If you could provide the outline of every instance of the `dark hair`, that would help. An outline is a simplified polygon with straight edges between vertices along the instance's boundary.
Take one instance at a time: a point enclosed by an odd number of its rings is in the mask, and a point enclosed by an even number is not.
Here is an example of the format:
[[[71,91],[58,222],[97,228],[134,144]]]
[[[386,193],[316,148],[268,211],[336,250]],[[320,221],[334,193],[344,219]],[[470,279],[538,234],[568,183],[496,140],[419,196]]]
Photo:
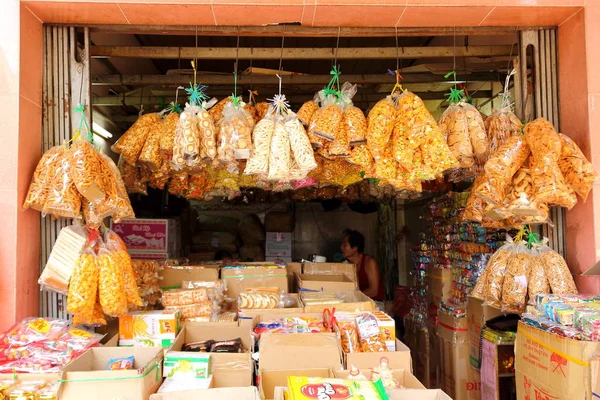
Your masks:
[[[353,230],[348,229],[343,232],[343,237],[347,237],[351,248],[355,248],[355,246],[360,254],[364,253],[365,243],[365,238],[360,232]]]
[[[214,257],[214,261],[222,261],[222,260],[227,258],[232,259],[232,254],[225,250],[221,250],[216,252]]]

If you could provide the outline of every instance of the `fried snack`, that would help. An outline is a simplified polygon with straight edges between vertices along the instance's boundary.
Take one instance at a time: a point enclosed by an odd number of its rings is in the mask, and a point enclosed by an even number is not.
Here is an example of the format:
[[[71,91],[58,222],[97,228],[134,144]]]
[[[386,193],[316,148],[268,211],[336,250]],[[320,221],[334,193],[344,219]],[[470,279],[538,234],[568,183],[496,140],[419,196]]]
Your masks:
[[[482,185],[489,184],[486,173],[481,173],[475,180],[472,186],[470,195],[467,201],[466,206],[462,215],[461,216],[461,221],[482,222],[485,212],[486,206],[486,202],[482,197],[478,195],[477,191]]]
[[[147,195],[147,187],[145,183],[141,180],[139,168],[126,162],[122,156],[119,159],[118,165],[119,171],[124,183],[128,193],[137,193]]]
[[[231,172],[237,171],[237,163],[234,168],[230,165],[239,159],[248,159],[250,155],[252,136],[252,130],[254,126],[253,120],[249,113],[240,105],[235,105],[232,103],[228,103],[223,110],[223,119],[220,125],[219,131],[217,155],[220,162],[227,164]]]
[[[273,309],[279,307],[279,295],[275,293],[265,293],[248,291],[239,294],[238,304],[239,308],[244,309]]]
[[[433,132],[440,132],[439,127],[435,120],[421,99],[413,93],[406,91],[398,98],[398,107],[394,129],[402,131],[408,142],[407,144],[409,149],[416,149],[426,142]],[[397,156],[397,161],[400,161]]]
[[[110,172],[110,179],[114,184],[116,191],[114,195],[116,199],[116,210],[113,216],[113,220],[116,222],[129,218],[135,218],[135,214],[131,205],[125,184],[119,172],[118,168],[114,163],[112,159],[105,154],[101,154],[104,161]]]
[[[269,156],[269,164],[268,179],[271,180],[285,181],[289,180],[290,171],[292,166],[291,151],[289,135],[283,123],[277,120],[271,142],[271,146]]]
[[[346,130],[342,129],[342,123],[339,123],[337,132],[335,135],[335,139],[331,142],[327,142],[327,149],[329,156],[333,158],[338,157],[348,157],[350,153],[350,148],[348,135]]]
[[[485,129],[487,133],[489,144],[489,150],[488,155],[491,156],[511,137],[519,134],[522,127],[522,123],[511,110],[507,108],[503,108],[494,111],[492,115],[485,120]]]
[[[183,173],[178,173],[173,175],[169,181],[168,186],[168,191],[172,194],[178,196],[185,197],[189,188],[189,175],[185,172],[181,172]]]
[[[497,308],[500,308],[506,269],[508,263],[513,254],[514,245],[511,243],[499,248],[490,259],[486,268],[488,269],[485,297],[487,304]]]
[[[541,257],[545,268],[545,272],[549,282],[553,294],[565,295],[570,294],[577,294],[578,292],[577,288],[574,282],[573,277],[566,262],[562,256],[547,246],[543,246],[540,250]]]
[[[201,108],[197,106],[193,106],[188,104],[180,115],[175,135],[172,161],[173,169],[177,171],[199,168],[201,160],[200,135],[197,114],[200,112]]]
[[[208,160],[212,160],[217,156],[216,141],[216,135],[217,131],[212,117],[205,109],[201,108],[196,115],[201,144],[200,158]]]
[[[453,168],[458,168],[459,162],[453,154],[444,139],[443,135],[439,129],[431,129],[427,138],[420,148],[415,150],[413,162],[415,167],[411,173],[411,179],[422,181],[431,180],[441,176],[442,173]]]
[[[458,104],[451,104],[441,116],[438,123],[441,131],[446,136],[448,145],[452,152],[459,162],[461,168],[470,168],[474,166],[474,152],[470,137],[469,128],[469,121],[474,119],[472,110],[467,110],[464,106],[463,102]],[[467,111],[469,111],[470,118],[467,117]]]
[[[310,100],[312,101],[305,102],[298,111],[297,116],[300,121],[305,127],[309,127],[312,118],[315,113],[319,108],[319,106],[314,100]]]
[[[35,169],[23,207],[25,209],[32,208],[38,211],[42,211],[48,193],[47,191],[51,184],[50,182],[56,170],[61,167],[63,159],[64,159],[66,150],[64,146],[54,146],[43,154]]]
[[[127,304],[130,306],[134,306],[141,307],[143,304],[142,300],[139,294],[131,259],[126,249],[115,251],[115,257],[121,264],[123,272],[123,283]]]
[[[355,146],[361,145],[366,143],[367,129],[367,120],[362,110],[354,106],[349,106],[343,112],[340,135],[343,137],[347,137],[350,145]]]
[[[44,198],[45,196],[45,202],[41,210],[44,215],[50,214],[58,218],[80,218],[81,208],[81,196],[76,187],[72,179],[72,175],[68,173],[69,169],[67,159],[63,159],[61,163],[53,166],[54,170],[49,175],[47,181],[48,185],[45,189]]]
[[[73,144],[67,153],[68,164],[68,172],[81,195],[91,202],[103,201],[106,195],[103,185],[103,175],[107,173],[103,168],[103,163],[99,153],[90,143],[84,140],[80,140]]]
[[[266,102],[260,102],[255,105],[256,110],[258,118],[259,121],[263,119],[264,119],[267,114],[269,106],[270,105]]]
[[[360,166],[365,173],[366,178],[370,176],[374,173],[374,161],[372,156],[367,146],[354,146],[351,151],[350,157],[346,160],[350,163]]]
[[[534,304],[537,295],[550,293],[550,287],[545,269],[545,265],[538,250],[533,248],[532,253],[531,267],[528,282],[528,292],[529,304]]]
[[[573,189],[567,185],[558,165],[561,154],[561,142],[559,137],[551,123],[541,117],[525,126],[524,133],[525,139],[531,150],[532,154],[531,167],[534,189],[534,199],[536,202],[565,207],[570,209],[575,205],[577,200]]]
[[[248,159],[244,173],[249,175],[252,174],[258,175],[263,177],[267,175],[269,168],[269,157],[272,137],[275,129],[275,121],[270,118],[265,118],[258,122],[254,128],[253,135],[253,150],[250,158]]]
[[[336,104],[330,104],[320,108],[319,112],[314,114],[310,127],[310,133],[327,141],[334,141],[337,136],[340,124],[342,120],[343,113],[340,107]]]
[[[133,165],[137,162],[150,130],[156,125],[160,123],[160,115],[157,113],[151,113],[140,116],[136,121],[121,137],[112,147],[113,151],[122,155],[129,164]]]
[[[162,158],[160,150],[161,131],[162,121],[152,126],[148,133],[147,138],[141,151],[138,160],[138,164],[144,166],[153,171],[158,169],[162,164]]]
[[[97,257],[97,262],[99,271],[98,290],[101,305],[104,313],[109,316],[116,317],[125,315],[128,311],[126,294],[124,288],[124,276],[123,269],[114,253],[102,246]]]
[[[486,291],[486,287],[488,278],[488,273],[489,269],[486,268],[480,275],[472,291],[471,292],[470,296],[485,302],[486,298],[485,295]]]
[[[72,326],[75,327],[80,325],[97,326],[103,326],[107,324],[107,322],[98,299],[96,301],[91,319],[86,319],[87,316],[81,315],[73,315]]]
[[[213,119],[216,123],[218,125],[223,117],[222,113],[225,106],[227,104],[231,102],[231,98],[227,97],[218,102],[216,105],[209,109],[209,113]]]
[[[258,113],[255,106],[249,103],[245,103],[244,108],[249,113],[252,118],[254,124],[258,122],[261,118],[258,117]]]
[[[315,159],[314,153],[307,135],[306,131],[299,118],[294,118],[292,117],[285,122],[285,127],[289,135],[289,140],[294,162],[296,166],[303,176],[301,177],[305,178],[309,171],[314,170],[317,166]]]
[[[387,97],[376,104],[369,113],[367,120],[368,124],[367,133],[367,145],[373,157],[376,161],[383,157],[384,157],[394,127],[396,112],[395,106],[391,98]]]
[[[558,133],[561,144],[561,154],[558,163],[560,169],[568,185],[585,201],[589,193],[594,182],[597,178],[597,173],[593,170],[593,166],[587,159],[576,143],[564,134]]]
[[[207,193],[211,191],[214,187],[214,183],[210,180],[206,171],[200,171],[197,173],[189,176],[189,181],[188,188],[185,196],[189,199],[204,199]]]
[[[515,174],[524,163],[529,155],[530,151],[522,136],[513,136],[508,139],[488,161],[485,166],[485,171],[489,180],[489,192],[486,198],[489,204],[499,205],[503,204],[506,194],[506,190]]]
[[[337,329],[339,333],[342,347],[344,354],[361,352],[361,346],[358,329],[355,320],[351,319],[352,320],[347,320],[337,321]]]
[[[164,189],[164,188],[168,181],[170,177],[171,169],[171,164],[169,160],[163,159],[162,165],[160,169],[153,172],[147,184],[149,186],[160,190]]]
[[[356,316],[356,322],[358,329],[361,345],[362,352],[388,352],[387,347],[385,343],[385,339],[378,325],[377,319],[372,313],[364,313]]]
[[[175,138],[177,126],[179,122],[179,114],[175,112],[170,112],[160,123],[158,129],[160,140],[159,145],[161,154],[166,161],[172,159]]]
[[[503,284],[501,302],[502,310],[506,312],[519,313],[523,312],[527,303],[526,299],[528,291],[528,279],[532,263],[532,256],[525,245],[517,245],[513,254],[510,258],[507,263]]]
[[[375,178],[379,179],[388,183],[395,181],[397,174],[397,164],[391,154],[391,149],[388,149],[384,154],[384,155],[375,161]]]
[[[96,264],[96,257],[92,250],[88,249],[85,253],[80,256],[74,269],[70,281],[67,302],[67,311],[72,314],[78,315],[85,320],[92,320],[94,312],[94,306],[96,299],[98,286],[99,274],[98,268]]]
[[[461,104],[465,109],[465,113],[467,121],[469,136],[475,157],[479,161],[486,161],[489,153],[489,143],[487,134],[485,129],[485,125],[481,113],[472,105],[467,103]]]

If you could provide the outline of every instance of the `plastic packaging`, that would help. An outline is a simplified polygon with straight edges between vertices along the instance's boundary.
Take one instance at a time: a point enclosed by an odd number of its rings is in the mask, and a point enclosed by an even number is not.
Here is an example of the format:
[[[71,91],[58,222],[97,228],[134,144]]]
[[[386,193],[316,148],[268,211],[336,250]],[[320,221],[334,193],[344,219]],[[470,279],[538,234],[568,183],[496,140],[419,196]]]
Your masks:
[[[294,161],[297,168],[300,172],[301,178],[305,178],[308,173],[316,168],[317,168],[314,153],[307,134],[299,119],[292,114],[288,116],[288,117],[285,123],[285,127],[289,134],[290,145]],[[296,179],[300,179],[297,176]]]
[[[382,334],[378,324],[377,318],[372,313],[364,313],[356,316],[356,322],[361,342],[361,348],[363,352],[387,352],[387,347],[385,343],[385,339]]]
[[[258,121],[255,122],[257,122],[261,120],[267,115],[269,106],[269,103],[265,102],[260,102],[255,105]]]
[[[104,240],[116,263],[120,264],[123,272],[123,286],[125,293],[126,300],[128,305],[141,307],[143,304],[139,294],[134,271],[132,266],[132,262],[126,246],[122,239],[114,231],[107,229],[104,236]]]
[[[62,168],[62,161],[65,157],[66,149],[64,146],[55,146],[44,153],[37,165],[32,178],[26,198],[23,205],[24,209],[32,208],[41,212],[48,196],[48,190],[51,186],[51,181],[56,170]]]
[[[268,180],[286,181],[289,180],[290,172],[292,165],[291,151],[289,134],[282,121],[277,121],[275,127],[271,142],[271,147],[269,155],[269,165]]]
[[[92,327],[96,327],[105,326],[107,323],[106,319],[98,298],[97,297],[94,307],[93,313],[91,319],[86,318],[90,316],[76,315],[73,316],[72,325],[73,327],[77,327],[81,325],[91,326]]]
[[[560,169],[568,185],[585,201],[590,191],[593,184],[597,178],[597,173],[593,170],[593,166],[587,159],[575,142],[565,135],[558,133],[561,144],[561,154],[558,163]]]
[[[187,104],[184,110],[180,115],[178,124],[176,130],[173,149],[172,163],[174,171],[188,170],[192,170],[200,167],[201,159],[201,150],[200,135],[197,116],[201,109],[201,107],[193,105]]]
[[[502,107],[493,111],[492,115],[485,120],[485,129],[486,129],[489,141],[489,156],[492,156],[510,137],[518,135],[521,131],[522,123],[510,109],[510,107]]]
[[[124,288],[124,277],[123,268],[116,256],[106,245],[100,247],[98,252],[97,263],[99,271],[98,290],[101,305],[105,314],[114,317],[119,317],[125,315],[128,311],[126,294]]]
[[[178,173],[173,175],[169,181],[168,186],[168,190],[171,194],[183,197],[185,197],[189,188],[189,176],[187,172]]]
[[[179,114],[176,112],[171,112],[164,117],[160,123],[159,130],[159,134],[160,140],[159,144],[160,152],[164,160],[171,160],[173,153],[174,144],[177,126],[179,121]]]
[[[352,353],[361,352],[361,344],[358,329],[355,318],[347,318],[349,319],[338,320],[336,321],[337,329],[340,335],[342,350],[346,353]]]
[[[391,97],[387,97],[379,101],[368,114],[367,145],[372,155],[376,161],[385,156],[386,149],[388,148],[388,144],[394,128],[396,109]]]
[[[324,90],[319,93],[321,100],[321,108],[314,113],[310,122],[309,133],[312,142],[313,138],[317,138],[316,144],[320,144],[322,145],[326,142],[333,142],[337,136],[338,130],[342,119],[343,113],[339,99],[337,96],[330,94],[324,94]]]
[[[529,304],[533,304],[537,296],[541,294],[550,293],[550,287],[547,275],[546,276],[545,265],[537,248],[533,248],[532,251],[532,260],[528,283],[528,294]]]
[[[58,165],[54,165],[55,169],[51,173],[50,179],[48,181],[49,185],[45,188],[45,201],[41,211],[44,216],[48,214],[59,218],[68,218],[73,219],[81,217],[81,196],[76,187],[69,170],[69,162],[66,158]]]
[[[94,203],[98,203],[104,200],[106,196],[104,185],[103,175],[108,173],[104,167],[104,163],[98,151],[88,142],[84,140],[79,140],[73,144],[67,153],[68,163],[68,172],[79,192],[84,197],[89,201]]]
[[[401,389],[402,387],[396,379],[395,379],[391,370],[389,367],[389,361],[387,358],[383,357],[380,362],[380,365],[373,368],[371,380],[374,382],[380,379],[383,385],[387,389]]]
[[[151,113],[140,116],[136,121],[121,137],[112,147],[113,151],[122,155],[122,156],[129,164],[134,165],[136,164],[151,129],[156,125],[160,123],[160,115],[157,113]]]
[[[314,114],[320,108],[317,102],[313,100],[310,101],[305,102],[298,111],[297,115],[299,120],[303,124],[305,128],[308,127]]]
[[[239,294],[238,305],[240,309],[273,309],[279,307],[280,297],[279,290],[276,288],[270,290],[265,288],[266,289],[257,289],[249,290],[249,289]]]
[[[439,126],[441,130],[447,138],[448,145],[459,162],[461,168],[470,168],[474,166],[474,152],[469,133],[469,123],[466,113],[468,112],[464,106],[465,102],[451,104],[441,116],[439,120]],[[474,113],[471,109],[469,112]]]
[[[26,346],[34,343],[43,342],[49,340],[56,340],[67,328],[69,323],[65,320],[54,319],[50,318],[26,318],[14,325],[1,336],[2,344],[6,347],[10,346],[15,347]]]
[[[486,268],[487,270],[487,279],[485,295],[485,303],[494,307],[500,308],[504,281],[507,265],[513,255],[514,245],[511,241],[496,251],[490,259]]]
[[[217,143],[216,139],[217,135],[217,130],[212,117],[203,107],[197,112],[197,122],[200,135],[201,145],[200,157],[206,160],[213,160],[217,155]]]
[[[138,164],[143,165],[153,171],[161,167],[162,162],[162,158],[160,150],[161,131],[162,121],[152,126],[148,133],[146,140],[143,146],[138,159]]]
[[[501,302],[503,312],[522,313],[525,309],[527,302],[528,284],[528,280],[533,262],[531,253],[524,244],[517,244],[514,248],[513,254],[507,262],[503,284]]]
[[[480,275],[470,295],[470,296],[482,301],[486,301],[486,287],[488,279],[488,273],[489,269],[486,268]]]
[[[93,318],[94,306],[98,289],[99,274],[96,255],[91,248],[87,248],[79,258],[70,280],[67,302],[67,311],[75,315],[79,315],[85,320],[90,320]]]
[[[534,190],[534,201],[564,207],[570,209],[575,205],[577,200],[573,189],[567,185],[558,165],[558,162],[561,156],[561,142],[559,137],[551,123],[541,117],[526,125],[524,131],[524,137],[532,152],[531,168]]]
[[[139,169],[134,165],[128,164],[122,156],[120,156],[118,164],[118,168],[128,193],[137,193],[147,195],[147,187],[146,183],[142,182]]]
[[[562,256],[547,246],[540,246],[539,250],[548,280],[553,294],[563,295],[574,294],[578,293],[573,277],[566,262]]]
[[[130,370],[134,368],[134,360],[135,360],[134,356],[128,356],[130,357],[114,358],[109,359],[107,365],[106,370]]]
[[[461,216],[461,221],[468,221],[477,222],[481,223],[485,214],[486,202],[482,197],[478,195],[478,189],[483,184],[489,183],[487,176],[484,172],[476,177],[471,189],[471,192],[467,201],[466,206],[462,215]]]
[[[247,162],[244,174],[253,174],[265,178],[269,170],[269,158],[272,138],[275,130],[275,120],[271,117],[266,117],[258,122],[254,128],[253,135],[253,148],[252,153]]]
[[[244,108],[244,102],[235,103],[227,103],[223,111],[223,118],[220,123],[218,139],[218,147],[217,152],[219,161],[228,165],[231,171],[237,171],[237,164],[231,166],[236,160],[249,158],[252,145],[252,131],[254,127],[254,121],[250,114]]]
[[[347,138],[350,146],[357,146],[366,144],[367,130],[367,120],[362,110],[355,106],[351,105],[346,107],[343,113],[340,129],[340,136]]]
[[[349,374],[346,378],[347,380],[351,380],[364,381],[368,380],[366,376],[357,368],[353,365],[352,364],[351,369]]]
[[[114,163],[112,159],[105,154],[101,154],[106,166],[108,167],[110,174],[110,178],[114,185],[114,192],[111,194],[114,199],[115,205],[115,210],[113,214],[113,219],[115,222],[119,222],[124,219],[135,218],[135,214],[131,205],[125,184],[119,172],[118,168]]]

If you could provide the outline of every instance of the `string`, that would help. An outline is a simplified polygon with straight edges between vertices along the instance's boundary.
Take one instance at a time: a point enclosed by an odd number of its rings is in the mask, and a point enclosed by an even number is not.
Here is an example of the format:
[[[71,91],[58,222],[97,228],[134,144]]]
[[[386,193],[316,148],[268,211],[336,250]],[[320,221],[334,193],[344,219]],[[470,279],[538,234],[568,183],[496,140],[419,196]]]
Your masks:
[[[195,56],[192,65],[194,68],[194,84],[195,86],[197,82],[196,77],[196,69],[195,65],[197,65],[198,45],[198,26],[196,26],[195,29]]]
[[[396,52],[396,70],[399,71],[400,69],[399,47],[398,29],[399,28],[395,27],[395,34]]]
[[[236,60],[234,66],[234,91],[232,101],[236,107],[239,103],[239,99],[237,95],[237,90],[238,72],[239,54],[240,36],[239,32],[239,28],[238,26],[238,31],[236,49]]]
[[[143,99],[144,87],[142,86],[140,93],[140,107],[139,116],[142,116],[144,112]]]
[[[74,141],[80,137],[84,127],[87,131],[88,141],[93,144],[94,143],[93,132],[90,128],[86,119],[85,114],[85,105],[80,103],[74,110],[76,114],[80,114],[80,122],[78,130],[78,134],[72,139]]]
[[[335,68],[337,67],[338,55],[339,46],[341,30],[341,27],[338,27],[338,32],[336,44],[336,48],[335,52],[334,59],[333,67]]]
[[[281,47],[281,50],[279,68],[279,74],[281,74],[282,70],[283,54],[284,50],[285,34],[285,26],[284,24],[283,31]]]

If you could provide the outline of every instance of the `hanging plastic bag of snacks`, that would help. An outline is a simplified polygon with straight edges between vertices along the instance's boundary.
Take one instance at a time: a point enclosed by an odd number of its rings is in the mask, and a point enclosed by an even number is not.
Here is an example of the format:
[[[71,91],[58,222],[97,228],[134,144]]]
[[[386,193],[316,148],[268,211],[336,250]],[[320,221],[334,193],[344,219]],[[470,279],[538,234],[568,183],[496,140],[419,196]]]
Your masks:
[[[473,184],[471,190],[471,192],[467,201],[466,206],[461,216],[461,220],[464,221],[481,222],[484,216],[486,205],[486,201],[476,194],[476,190],[483,184],[487,181],[487,175],[483,173],[478,175]]]
[[[418,148],[428,140],[432,134],[436,131],[443,136],[437,123],[423,102],[418,96],[411,92],[405,91],[398,97],[396,119],[394,129],[394,135],[401,135],[406,138],[408,150],[413,150]],[[400,162],[402,153],[395,156],[397,161]]]
[[[532,153],[531,168],[534,190],[534,199],[536,202],[549,204],[564,207],[570,209],[575,205],[577,200],[572,188],[567,185],[558,165],[561,154],[561,142],[559,137],[551,123],[543,118],[539,118],[534,121],[526,125],[524,131],[524,137]]]
[[[290,172],[292,165],[291,151],[289,134],[282,120],[278,120],[275,125],[275,127],[271,142],[271,146],[269,156],[269,167],[268,180],[286,181],[289,180]]]
[[[81,218],[81,196],[76,187],[71,174],[68,173],[69,169],[69,159],[63,158],[61,164],[52,166],[55,168],[49,175],[47,180],[48,184],[44,192],[45,201],[42,210],[42,215],[51,215],[58,218]]]
[[[564,134],[558,133],[561,144],[561,154],[558,163],[560,169],[568,185],[585,201],[590,191],[593,184],[597,178],[597,174],[594,170],[592,165],[587,159],[575,142]]]
[[[317,101],[320,100],[318,95],[316,95],[315,100],[311,100],[303,104],[298,111],[297,115],[299,120],[303,124],[305,128],[308,128],[312,119],[312,118],[315,113],[319,108]]]
[[[171,162],[164,159],[160,169],[153,172],[150,178],[147,183],[147,185],[153,188],[161,190],[165,187],[170,177],[171,169]]]
[[[265,118],[258,122],[254,128],[253,135],[253,140],[254,140],[252,153],[246,164],[244,174],[253,175],[259,175],[259,177],[266,177],[269,169],[269,158],[272,138],[275,128],[274,109],[272,109]]]
[[[127,163],[124,158],[120,156],[118,164],[119,171],[125,185],[128,193],[137,193],[147,195],[147,185],[141,181],[140,172],[139,168],[133,165]]]
[[[384,156],[394,127],[396,112],[396,108],[392,98],[388,96],[384,99],[380,100],[371,110],[368,115],[367,122],[368,122],[367,135],[367,145],[375,161],[377,161]]]
[[[116,189],[116,210],[113,216],[113,221],[118,222],[124,219],[135,218],[135,214],[131,205],[127,190],[119,172],[119,170],[111,158],[104,154],[101,155],[111,174],[111,180],[115,183]]]
[[[200,155],[202,159],[209,160],[213,160],[217,155],[216,141],[217,131],[212,117],[204,108],[200,108],[197,114],[197,120],[199,132],[201,140],[201,150]]]
[[[289,114],[285,123],[285,127],[289,134],[290,145],[294,161],[303,178],[311,171],[318,167],[315,160],[315,156],[305,129],[299,119],[293,114]]]
[[[351,151],[350,157],[346,160],[350,163],[360,166],[363,172],[365,172],[365,177],[371,177],[374,173],[374,161],[369,149],[368,150],[368,146],[354,146]]]
[[[470,117],[467,117],[467,109],[465,101],[460,101],[456,103],[451,103],[441,116],[439,120],[439,127],[446,137],[448,145],[459,162],[461,168],[470,168],[474,166],[474,150],[469,131],[469,120],[475,120],[475,114],[481,118],[478,112],[470,109],[468,110]],[[479,147],[480,152],[483,147]]]
[[[116,317],[125,315],[128,311],[126,294],[124,284],[124,276],[123,267],[115,253],[109,249],[105,244],[99,248],[97,259],[98,271],[98,291],[101,305],[104,313],[109,316]]]
[[[171,160],[173,154],[173,150],[177,126],[179,122],[179,112],[172,111],[163,118],[159,126],[159,134],[160,140],[159,145],[161,154],[165,160]]]
[[[258,120],[257,122],[265,118],[268,112],[269,104],[266,102],[260,102],[255,105],[255,106],[257,114]]]
[[[490,259],[486,268],[488,270],[485,297],[486,304],[500,309],[504,281],[505,277],[506,269],[508,263],[513,254],[515,246],[509,236],[507,239],[507,243],[496,251]]]
[[[566,262],[562,256],[547,246],[544,245],[539,247],[539,251],[551,289],[553,294],[563,295],[574,294],[578,293],[573,277]]]
[[[208,175],[205,171],[201,171],[197,173],[189,176],[189,183],[186,195],[187,199],[204,199],[207,193],[211,191],[214,187],[214,182],[212,182],[208,179]]]
[[[363,111],[354,105],[350,105],[345,108],[342,118],[341,128],[343,131],[340,135],[348,138],[350,146],[358,146],[366,144],[367,128],[367,120]]]
[[[37,165],[32,178],[26,198],[23,205],[24,209],[32,208],[41,212],[47,197],[47,191],[51,184],[51,180],[56,170],[62,167],[62,162],[65,158],[66,148],[63,146],[55,146],[44,153]]]
[[[185,197],[186,194],[189,187],[189,175],[185,172],[179,173],[173,175],[170,179],[168,185],[168,189],[169,193],[178,196]]]
[[[103,168],[103,163],[99,153],[87,140],[77,140],[71,147],[67,153],[69,173],[74,183],[81,195],[91,202],[98,202],[104,200],[106,195],[103,185],[103,174],[108,173]]]
[[[470,295],[470,296],[482,301],[486,301],[486,288],[488,277],[488,271],[487,267],[480,275]]]
[[[328,150],[329,155],[333,157],[347,157],[350,153],[350,140],[349,131],[345,123],[359,125],[360,121],[344,120],[344,114],[349,107],[353,107],[352,99],[357,91],[357,86],[346,81],[342,86],[339,99],[337,102],[343,113],[334,135],[333,139]],[[360,109],[353,108],[356,109],[346,116],[349,117],[353,117],[357,116],[357,109],[360,113]],[[362,121],[366,124],[366,120],[363,113]],[[363,133],[363,141],[364,139],[364,132]]]
[[[104,236],[104,240],[107,248],[111,253],[116,263],[120,264],[123,272],[123,286],[127,304],[130,306],[137,306],[139,307],[143,305],[142,301],[139,295],[138,289],[130,255],[128,253],[126,245],[118,235],[114,231],[107,229]]]
[[[121,137],[112,147],[113,151],[122,155],[127,162],[134,166],[137,162],[143,147],[152,128],[156,125],[160,123],[161,119],[159,113],[151,113],[140,116],[136,121]]]
[[[532,259],[530,272],[528,282],[528,292],[529,304],[533,304],[537,295],[550,293],[550,287],[543,260],[537,246],[534,246],[532,250]]]
[[[506,267],[501,299],[501,304],[503,312],[522,313],[525,309],[527,302],[528,284],[528,280],[533,262],[533,257],[530,251],[525,244],[520,243],[514,246],[513,253],[507,263]]]
[[[138,164],[143,165],[151,170],[159,169],[162,163],[162,158],[160,150],[160,145],[162,130],[161,132],[162,121],[152,126],[148,133],[146,140],[143,146],[138,159]]]
[[[194,169],[200,167],[201,160],[200,135],[197,116],[202,107],[196,105],[187,104],[184,110],[179,117],[179,122],[176,129],[173,150],[173,155],[172,159],[173,169],[177,171]]]
[[[221,121],[219,129],[218,146],[217,152],[219,161],[225,164],[230,171],[237,173],[238,169],[236,160],[243,159],[248,159],[250,155],[252,136],[252,131],[254,127],[253,119],[247,111],[243,108],[244,103],[238,100],[233,102],[227,103],[223,111],[223,118]]]
[[[91,319],[87,319],[88,316],[84,315],[73,315],[72,326],[75,327],[82,325],[97,327],[104,326],[108,323],[107,322],[98,298],[97,298],[94,306],[94,310]]]
[[[93,316],[98,287],[99,272],[95,253],[90,246],[79,258],[71,276],[67,300],[67,311],[72,314],[78,315],[85,320],[91,320]]]
[[[375,161],[375,170],[374,174],[375,178],[379,179],[387,183],[391,183],[396,179],[397,175],[397,163],[393,157],[391,149],[388,149],[380,158]]]

